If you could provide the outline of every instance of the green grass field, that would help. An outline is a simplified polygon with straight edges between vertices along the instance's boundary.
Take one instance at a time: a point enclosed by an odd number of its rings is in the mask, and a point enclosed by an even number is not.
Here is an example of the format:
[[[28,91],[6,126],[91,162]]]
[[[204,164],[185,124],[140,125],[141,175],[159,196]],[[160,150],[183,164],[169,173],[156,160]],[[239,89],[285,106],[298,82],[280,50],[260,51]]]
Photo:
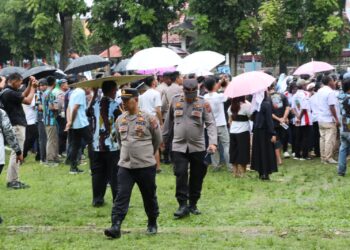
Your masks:
[[[124,235],[118,240],[107,240],[103,234],[103,229],[110,225],[111,197],[109,189],[106,206],[96,209],[91,206],[91,181],[88,172],[78,176],[69,175],[67,166],[61,165],[55,168],[48,168],[35,163],[30,159],[22,166],[20,179],[32,186],[29,190],[7,190],[5,177],[6,171],[0,177],[0,213],[4,220],[0,227],[0,249],[183,249],[350,249],[350,177],[337,177],[335,165],[321,165],[319,160],[304,162],[289,160],[280,169],[279,173],[273,174],[271,182],[261,182],[256,177],[256,173],[251,172],[243,179],[235,179],[227,171],[209,172],[205,180],[201,199],[198,205],[203,214],[199,216],[191,216],[182,220],[174,220],[172,214],[178,206],[174,197],[175,179],[169,166],[163,166],[163,173],[157,176],[158,190],[158,199],[160,207],[159,234],[155,236],[149,236],[145,234],[147,220],[138,188],[135,186],[129,212],[123,224]]]

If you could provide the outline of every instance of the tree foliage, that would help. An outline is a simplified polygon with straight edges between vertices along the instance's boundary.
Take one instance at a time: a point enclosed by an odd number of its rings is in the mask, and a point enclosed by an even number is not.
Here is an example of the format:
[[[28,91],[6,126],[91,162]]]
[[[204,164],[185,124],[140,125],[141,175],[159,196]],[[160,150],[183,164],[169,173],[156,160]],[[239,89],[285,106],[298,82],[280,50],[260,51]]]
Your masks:
[[[183,7],[185,0],[141,0],[137,1],[131,0],[95,0],[92,9],[92,17],[89,22],[89,27],[93,34],[95,41],[99,41],[107,47],[114,43],[116,43],[123,48],[124,55],[136,50],[148,47],[161,45],[163,32],[167,30],[168,24],[177,18],[179,10]]]
[[[209,0],[204,1],[198,0],[191,0],[189,3],[190,9],[189,14],[194,17],[194,24],[198,35],[196,43],[196,49],[210,49],[225,53],[229,52],[236,57],[239,54],[244,51],[256,52],[258,40],[258,24],[257,20],[258,8],[261,1],[257,0],[246,1],[242,0],[223,0],[225,1]]]

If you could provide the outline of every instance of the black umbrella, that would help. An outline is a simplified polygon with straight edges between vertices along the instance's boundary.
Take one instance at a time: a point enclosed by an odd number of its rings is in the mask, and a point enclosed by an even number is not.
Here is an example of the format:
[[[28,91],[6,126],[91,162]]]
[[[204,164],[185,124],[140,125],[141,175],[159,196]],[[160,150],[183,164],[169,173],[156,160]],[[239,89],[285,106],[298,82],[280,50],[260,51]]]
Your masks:
[[[24,73],[22,75],[23,79],[25,80],[31,76],[33,76],[37,78],[38,79],[44,78],[48,76],[52,75],[56,72],[56,68],[52,66],[46,65],[44,66],[40,66],[32,68],[28,70]]]
[[[114,72],[125,72],[127,71],[126,67],[130,60],[131,59],[125,59],[123,60],[117,64],[118,65],[114,68],[113,69]]]
[[[54,74],[54,77],[57,79],[62,79],[67,77],[67,75],[61,70],[59,69],[58,68]]]
[[[110,63],[109,61],[100,56],[96,55],[90,55],[86,56],[80,57],[76,59],[71,63],[67,67],[64,72],[67,74],[76,74],[92,70],[106,66]]]
[[[17,67],[9,66],[11,67],[2,68],[4,69],[0,70],[0,76],[4,76],[6,77],[14,73],[16,73],[21,74],[21,75],[27,71],[25,68],[21,67]]]

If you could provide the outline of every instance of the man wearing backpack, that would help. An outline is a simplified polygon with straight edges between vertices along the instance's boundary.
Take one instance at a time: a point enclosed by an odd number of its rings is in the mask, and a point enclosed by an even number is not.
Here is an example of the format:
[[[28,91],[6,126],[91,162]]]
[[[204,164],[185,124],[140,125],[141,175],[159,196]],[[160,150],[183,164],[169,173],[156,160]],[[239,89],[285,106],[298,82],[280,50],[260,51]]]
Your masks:
[[[23,81],[22,76],[17,73],[13,73],[8,78],[8,84],[5,88],[0,94],[0,98],[4,109],[8,115],[19,144],[21,149],[23,149],[25,137],[25,132],[27,124],[25,114],[23,110],[22,103],[28,105],[32,102],[37,86],[37,81],[34,77],[30,77],[28,85],[26,89],[22,92],[19,91]],[[7,176],[7,187],[11,189],[19,189],[28,188],[29,186],[19,181],[19,169],[20,163],[16,160],[17,156],[15,151],[13,149],[11,152],[8,169]]]
[[[344,177],[346,172],[347,166],[347,156],[350,149],[350,79],[345,79],[343,82],[343,87],[342,85],[343,92],[340,93],[338,97],[340,105],[340,139],[341,143],[339,151],[338,164],[338,175]]]

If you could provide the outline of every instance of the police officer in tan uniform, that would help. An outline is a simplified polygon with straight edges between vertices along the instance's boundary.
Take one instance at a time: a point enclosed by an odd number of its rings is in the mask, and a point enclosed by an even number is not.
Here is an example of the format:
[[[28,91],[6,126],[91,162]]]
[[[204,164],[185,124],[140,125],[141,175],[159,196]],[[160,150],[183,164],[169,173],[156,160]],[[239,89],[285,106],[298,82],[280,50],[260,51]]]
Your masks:
[[[177,218],[181,218],[187,216],[190,212],[194,214],[201,214],[197,207],[197,202],[200,197],[203,181],[207,171],[207,165],[204,160],[207,153],[213,153],[216,151],[217,139],[217,133],[215,121],[209,103],[203,99],[203,97],[198,96],[198,85],[197,80],[185,80],[183,87],[183,94],[175,95],[171,102],[168,115],[165,121],[163,129],[163,138],[165,144],[169,139],[169,133],[170,135],[172,126],[173,128],[174,137],[172,141],[172,153],[174,166],[174,170],[176,178],[176,197],[179,204],[179,209],[173,214]],[[209,147],[205,149],[205,127],[206,127],[209,139]],[[188,165],[190,165],[190,177],[188,173]]]
[[[176,72],[170,72],[166,73],[169,78],[169,79],[168,83],[167,81],[168,87],[166,90],[164,95],[162,95],[162,114],[164,119],[166,118],[172,98],[176,95],[183,93],[182,84],[183,86],[183,79],[179,72],[175,71]],[[167,164],[171,163],[171,148],[172,134],[169,134],[169,138],[168,142],[164,145],[164,148],[163,153],[164,159],[163,163]]]
[[[118,193],[112,209],[112,227],[105,230],[105,235],[112,238],[119,238],[121,235],[121,225],[127,213],[131,195],[134,184],[137,184],[141,192],[145,209],[148,219],[147,233],[152,234],[157,234],[157,219],[159,211],[156,193],[156,161],[154,155],[159,148],[161,141],[161,130],[157,119],[149,114],[139,111],[138,104],[138,93],[137,89],[124,89],[121,96],[126,112],[119,116],[116,123],[116,129],[118,142],[121,146],[120,154],[118,178]]]

